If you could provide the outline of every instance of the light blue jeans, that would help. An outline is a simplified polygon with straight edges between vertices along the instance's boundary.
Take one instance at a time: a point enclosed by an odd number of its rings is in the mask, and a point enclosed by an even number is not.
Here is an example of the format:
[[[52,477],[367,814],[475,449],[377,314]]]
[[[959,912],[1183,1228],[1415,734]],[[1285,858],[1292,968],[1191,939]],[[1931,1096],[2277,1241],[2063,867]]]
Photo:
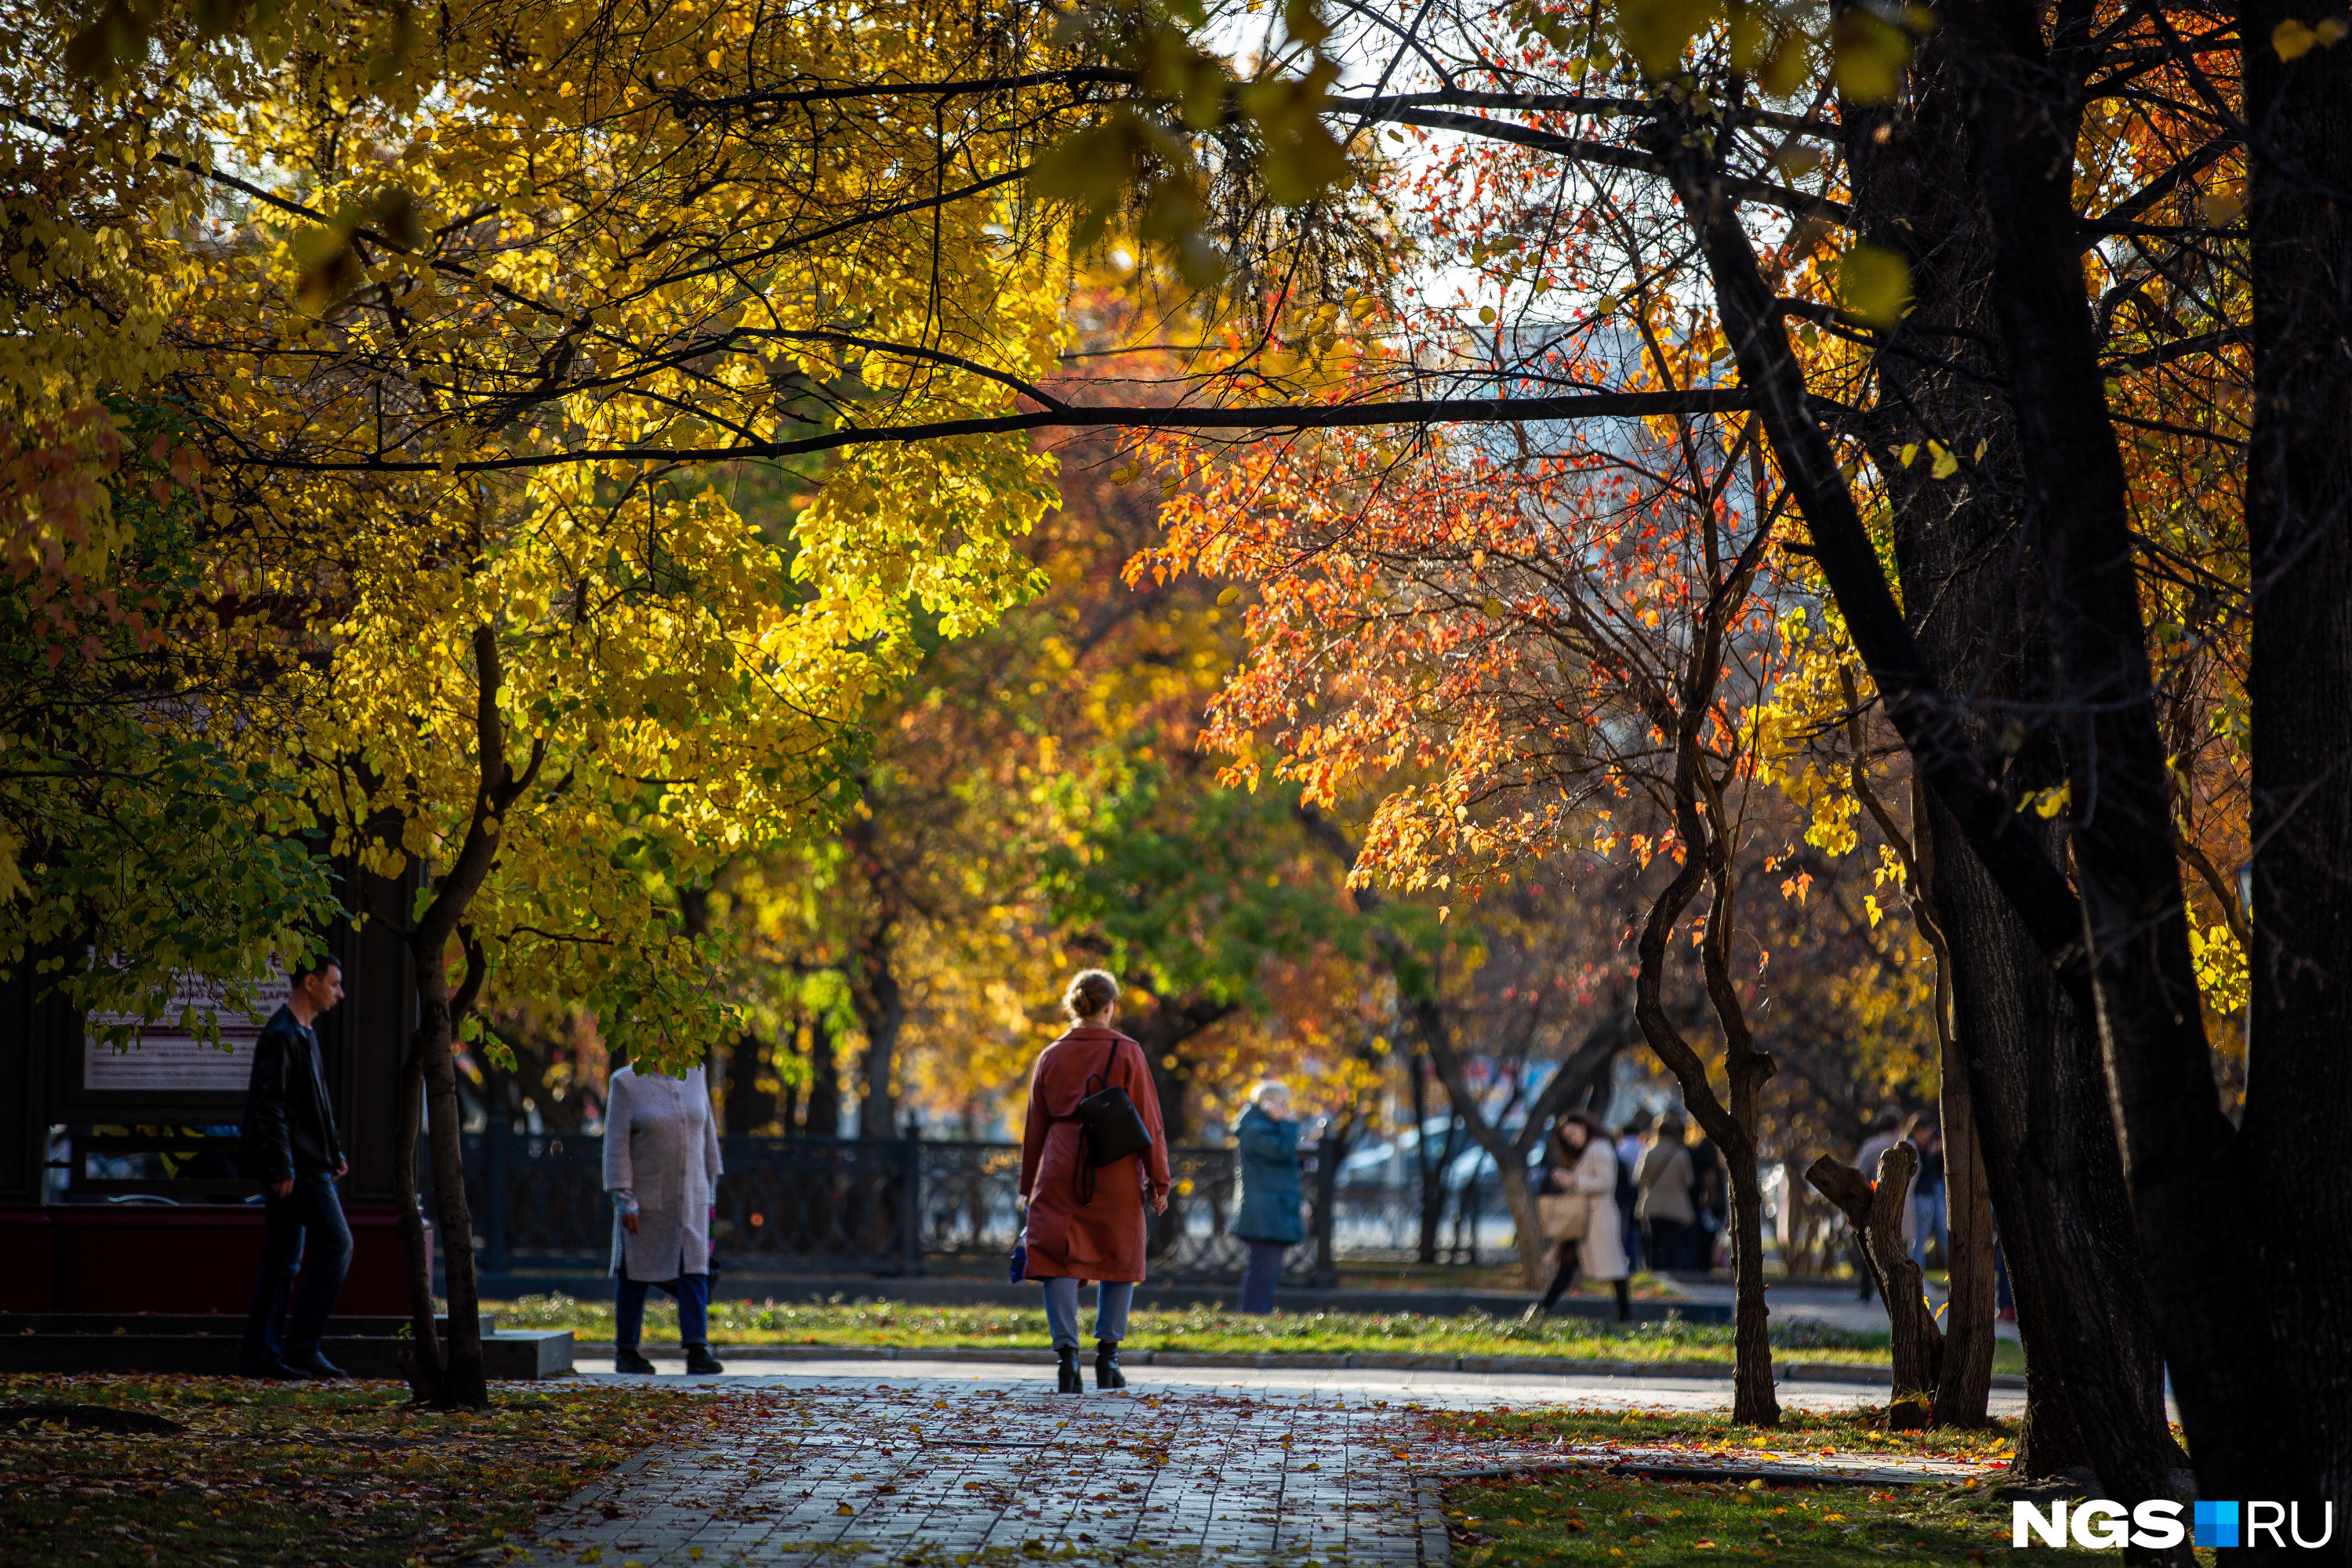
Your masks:
[[[1947,1201],[1945,1190],[1939,1188],[1931,1193],[1912,1194],[1914,1237],[1910,1249],[1911,1258],[1925,1272],[1927,1242],[1932,1237],[1948,1258]]]
[[[1042,1281],[1053,1345],[1057,1351],[1080,1345],[1077,1325],[1079,1280],[1074,1278],[1047,1278]],[[1107,1281],[1098,1283],[1098,1302],[1096,1319],[1096,1339],[1116,1342],[1123,1341],[1135,1289],[1134,1282]]]

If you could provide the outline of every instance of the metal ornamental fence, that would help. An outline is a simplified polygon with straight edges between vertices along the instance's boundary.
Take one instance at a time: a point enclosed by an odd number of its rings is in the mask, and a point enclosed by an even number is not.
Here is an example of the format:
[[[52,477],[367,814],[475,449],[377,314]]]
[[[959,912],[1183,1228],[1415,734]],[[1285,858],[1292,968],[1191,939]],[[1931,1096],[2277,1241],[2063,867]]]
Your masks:
[[[1017,1143],[731,1136],[724,1138],[713,1237],[724,1269],[737,1273],[910,1275],[1003,1266],[1020,1225]],[[612,1218],[602,1184],[602,1140],[590,1135],[519,1133],[495,1128],[464,1135],[467,1202],[475,1221],[478,1270],[485,1274],[603,1272],[608,1264]],[[1228,1228],[1239,1201],[1235,1152],[1229,1147],[1171,1148],[1172,1188],[1168,1213],[1152,1220],[1149,1247],[1153,1279],[1170,1283],[1224,1284],[1239,1278],[1248,1249]],[[1385,1233],[1396,1230],[1393,1194],[1341,1191],[1328,1213],[1311,1144],[1304,1148],[1307,1243],[1290,1249],[1285,1278],[1305,1284],[1327,1274],[1337,1232]]]

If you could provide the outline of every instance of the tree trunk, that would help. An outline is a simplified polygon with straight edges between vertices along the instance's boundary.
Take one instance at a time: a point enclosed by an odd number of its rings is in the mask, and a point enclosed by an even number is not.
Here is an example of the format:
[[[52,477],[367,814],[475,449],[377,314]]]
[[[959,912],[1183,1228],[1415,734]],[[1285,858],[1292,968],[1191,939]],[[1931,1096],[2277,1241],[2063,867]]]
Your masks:
[[[2230,1145],[2234,1132],[2218,1107],[2175,850],[2170,778],[2154,710],[2131,513],[2082,276],[2071,148],[2058,139],[2048,103],[2027,89],[2049,71],[2038,6],[2016,0],[1954,5],[1953,30],[1984,73],[1970,101],[1973,161],[1993,240],[1993,281],[2057,650],[2057,699],[2072,795],[2068,824],[2107,1078],[2136,1221],[2169,1366],[2206,1496],[2316,1495],[2315,1434],[2300,1429],[2297,1403],[2267,1335],[2246,1332],[2243,1289],[2259,1272]],[[2101,1477],[2122,1502],[2155,1493],[2162,1476]]]
[[[2150,1338],[2132,1331],[2146,1317],[2126,1236],[2104,1207],[2116,1142],[2082,1107],[2082,1013],[2089,984],[2079,952],[2083,917],[2059,866],[1989,772],[1949,689],[1969,689],[1958,670],[1941,680],[1906,624],[1810,401],[1776,304],[1715,170],[1696,153],[1691,127],[1665,121],[1654,141],[1703,247],[1743,384],[1749,387],[1852,638],[1928,794],[1941,861],[1935,903],[1955,958],[1955,1012],[1994,1206],[2011,1224],[2005,1233],[2030,1372],[2029,1458],[2093,1446],[2115,1499],[2127,1473],[2157,1496],[2166,1444]],[[1917,228],[1906,250],[1958,247],[1949,217]],[[2014,639],[2017,621],[1987,621],[1989,635]],[[1919,612],[1939,604],[1931,594],[1909,593]],[[1937,177],[1910,171],[1899,179],[1921,186]],[[1955,268],[1979,268],[1960,246]],[[1999,549],[1984,563],[2005,564]]]
[[[446,1364],[436,1405],[445,1407],[485,1408],[488,1401],[469,1207],[465,1191],[460,1111],[457,1091],[453,1029],[445,954],[418,954],[415,968],[420,1004],[420,1052],[437,1219],[441,1234],[448,1326]],[[503,1194],[490,1194],[489,1201],[499,1202]]]
[[[1427,1083],[1430,1070],[1424,1056],[1417,1054],[1409,1058],[1411,1100],[1414,1118],[1414,1154],[1416,1180],[1416,1258],[1423,1266],[1433,1266],[1436,1260],[1436,1233],[1441,1202],[1441,1163],[1431,1160],[1426,1143],[1429,1115]]]
[[[730,1052],[725,1080],[724,1129],[730,1136],[756,1133],[776,1121],[779,1109],[777,1093],[759,1086],[761,1076],[772,1069],[769,1061],[769,1043],[754,1033],[747,1030],[736,1037]]]
[[[887,925],[861,947],[858,974],[850,993],[866,1044],[861,1062],[858,1136],[867,1139],[897,1138],[895,1094],[893,1089],[898,1039],[904,1026],[906,1009],[902,987],[896,974],[891,933],[895,927]]]
[[[805,1136],[831,1139],[841,1136],[841,1092],[839,1069],[830,1026],[822,1015],[810,1019],[810,1082],[803,1130]]]
[[[432,1279],[431,1237],[422,1213],[416,1178],[417,1137],[424,1120],[424,1035],[421,1029],[412,1037],[401,1071],[395,1108],[394,1178],[397,1229],[404,1246],[410,1310],[412,1342],[401,1354],[401,1367],[416,1402],[431,1403],[440,1398],[446,1370],[437,1327],[437,1311]]]
[[[1927,904],[1928,930],[1936,955],[1936,1020],[1938,1041],[1939,1120],[1945,1150],[1946,1248],[1948,1299],[1933,1412],[1934,1425],[1972,1427],[1987,1426],[1996,1321],[1996,1289],[1989,1190],[1985,1184],[1968,1066],[1954,1024],[1954,963],[1948,939],[1932,910],[1937,864],[1932,805],[1914,777],[1912,897]]]
[[[2352,50],[2339,44],[2284,60],[2271,40],[2294,12],[2280,0],[2264,0],[2241,14],[2246,113],[2268,150],[2248,160],[2254,394],[2245,514],[2252,556],[2252,1032],[2234,1209],[2255,1233],[2269,1331],[2313,1472],[2305,1493],[2352,1507],[2352,1079],[2343,1055],[2352,1034]],[[2331,1552],[2337,1563],[2352,1561],[2352,1521],[2340,1521]]]
[[[1993,1349],[1991,1206],[1999,1205],[2029,1370],[2028,1405],[2016,1469],[2042,1476],[2137,1449],[2142,1469],[2172,1453],[2163,1413],[2161,1365],[2104,1091],[2095,1038],[1948,813],[1923,788],[1915,788],[1913,831],[1951,990],[1951,1037],[1942,1047],[1953,1289],[1937,1420],[1982,1421]],[[1979,755],[1998,757],[2012,800],[2063,780],[2053,745],[2021,731],[2015,715],[2046,707],[2050,691],[2046,602],[2014,563],[2025,551],[2020,521],[2001,492],[2018,486],[2015,423],[1994,391],[2000,364],[1989,353],[1973,360],[1963,338],[1947,351],[1982,379],[1916,368],[1895,354],[1882,363],[1901,420],[1932,417],[1957,447],[1983,454],[1948,481],[1890,461],[1895,556],[1923,666],[1941,689],[1972,694],[1954,721]],[[1990,334],[1989,257],[1967,185],[1947,46],[1930,39],[1913,68],[1913,113],[1855,110],[1848,136],[1859,202],[1874,217],[1864,235],[1911,261],[1916,322]],[[1917,436],[1917,426],[1895,421],[1874,435],[1882,450]],[[2098,1407],[2086,1428],[2077,1398]],[[2060,846],[2051,832],[2042,847],[2054,860]]]
[[[1945,1342],[1935,1394],[1935,1425],[1981,1428],[1989,1424],[1989,1402],[1996,1339],[1996,1287],[1990,1205],[1965,1060],[1955,1041],[1948,1041],[1941,1051],[1939,1113],[1944,1146],[1948,1220],[1946,1244],[1948,1295],[1944,1324]]]
[[[413,1068],[422,1080],[448,1303],[449,1337],[436,1403],[444,1407],[488,1405],[469,1209],[464,1187],[461,1121],[454,1058],[457,1022],[470,1010],[487,980],[488,960],[465,922],[467,910],[495,865],[502,816],[533,785],[547,752],[544,741],[534,741],[529,763],[518,775],[505,751],[505,721],[498,704],[503,682],[501,658],[494,630],[478,626],[471,640],[478,683],[475,732],[479,784],[464,837],[407,940],[420,1007]],[[454,997],[449,986],[447,949],[453,936],[462,942],[467,961],[463,984]],[[421,1226],[413,1229],[402,1221],[412,1273],[430,1261]],[[399,843],[395,821],[388,833],[388,842]],[[504,1202],[504,1194],[490,1194],[491,1203]]]

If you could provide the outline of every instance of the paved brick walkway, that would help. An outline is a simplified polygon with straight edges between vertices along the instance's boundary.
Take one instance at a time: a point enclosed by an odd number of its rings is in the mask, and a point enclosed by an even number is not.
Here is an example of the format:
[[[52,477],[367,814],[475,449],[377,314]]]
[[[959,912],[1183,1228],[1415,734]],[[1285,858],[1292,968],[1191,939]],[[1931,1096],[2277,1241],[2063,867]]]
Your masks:
[[[1039,1391],[930,1382],[896,1382],[856,1387],[714,1389],[716,1423],[706,1442],[644,1456],[546,1521],[536,1544],[501,1557],[513,1564],[601,1563],[605,1568],[804,1561],[827,1564],[999,1564],[1045,1558],[1083,1563],[1259,1562],[1296,1568],[1404,1568],[1418,1562],[1418,1520],[1400,1408],[1386,1400],[1164,1388],[1069,1399]]]

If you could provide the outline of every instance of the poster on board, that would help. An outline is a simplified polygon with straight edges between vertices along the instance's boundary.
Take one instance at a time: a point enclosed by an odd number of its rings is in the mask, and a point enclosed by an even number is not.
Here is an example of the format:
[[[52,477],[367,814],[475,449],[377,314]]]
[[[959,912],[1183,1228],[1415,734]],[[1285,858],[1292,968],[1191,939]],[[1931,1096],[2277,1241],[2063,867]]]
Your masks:
[[[224,984],[187,974],[181,979],[161,1021],[146,1026],[131,1016],[92,1014],[88,1020],[92,1030],[114,1025],[132,1025],[142,1031],[135,1044],[122,1050],[105,1043],[94,1033],[84,1036],[83,1087],[86,1090],[146,1093],[242,1094],[247,1087],[255,1047],[265,1022],[289,997],[291,984],[282,970],[276,967],[254,990],[256,1013],[223,1008]],[[176,1026],[184,1008],[215,1018],[220,1037],[216,1046]]]

